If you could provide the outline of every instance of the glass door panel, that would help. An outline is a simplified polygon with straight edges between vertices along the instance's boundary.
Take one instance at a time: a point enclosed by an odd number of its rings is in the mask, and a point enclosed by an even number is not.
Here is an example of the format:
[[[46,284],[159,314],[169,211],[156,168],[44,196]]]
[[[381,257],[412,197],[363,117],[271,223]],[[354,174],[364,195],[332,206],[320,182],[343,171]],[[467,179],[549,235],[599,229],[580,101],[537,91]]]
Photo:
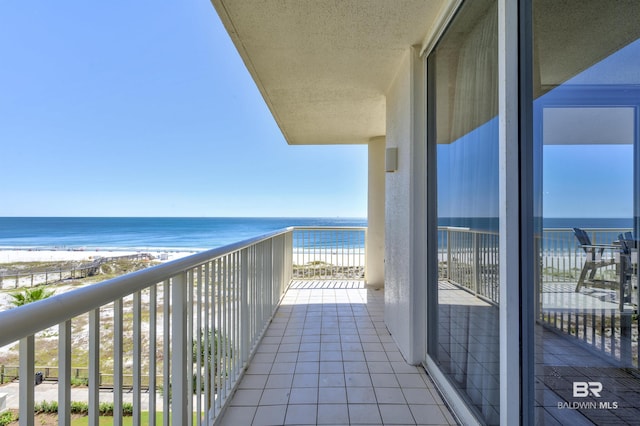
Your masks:
[[[475,0],[463,4],[449,27],[428,59],[429,87],[432,87],[429,126],[432,130],[429,142],[437,156],[438,278],[432,285],[429,309],[436,321],[429,321],[428,355],[478,419],[487,424],[499,424],[499,315],[498,214],[498,96],[497,1]]]
[[[640,11],[639,2],[555,2],[548,0],[533,0],[534,150],[536,239],[534,264],[540,266],[535,283],[535,415],[537,424],[636,424],[640,418],[640,376],[638,368],[638,216],[638,175],[640,83],[640,27],[637,22]]]

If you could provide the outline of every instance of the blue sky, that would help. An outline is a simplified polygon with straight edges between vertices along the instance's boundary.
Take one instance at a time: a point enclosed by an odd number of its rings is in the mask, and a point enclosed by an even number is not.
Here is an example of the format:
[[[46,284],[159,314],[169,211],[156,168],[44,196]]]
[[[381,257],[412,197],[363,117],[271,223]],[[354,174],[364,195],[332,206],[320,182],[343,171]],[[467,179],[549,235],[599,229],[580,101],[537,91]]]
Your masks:
[[[0,2],[0,146],[2,174],[0,216],[253,216],[366,217],[367,146],[288,146],[208,0],[175,0],[163,2],[139,1],[132,2],[36,1]]]

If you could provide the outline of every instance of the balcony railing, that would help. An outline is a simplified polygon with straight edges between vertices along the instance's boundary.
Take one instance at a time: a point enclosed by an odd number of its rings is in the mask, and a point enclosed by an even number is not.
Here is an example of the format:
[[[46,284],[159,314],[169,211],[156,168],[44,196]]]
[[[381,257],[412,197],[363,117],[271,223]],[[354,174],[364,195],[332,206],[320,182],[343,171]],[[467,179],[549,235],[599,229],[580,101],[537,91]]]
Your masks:
[[[303,278],[323,279],[364,277],[365,228],[288,228],[267,235],[205,252],[72,291],[0,313],[0,347],[19,341],[20,424],[33,424],[36,357],[40,343],[57,338],[57,366],[53,367],[57,376],[59,424],[69,424],[71,377],[79,369],[70,362],[82,351],[81,336],[88,334],[85,346],[88,376],[89,424],[98,424],[100,387],[107,383],[113,388],[114,424],[122,424],[123,388],[130,389],[133,396],[134,424],[139,424],[141,416],[141,395],[148,392],[149,424],[177,425],[210,424],[218,416],[242,375],[294,274]],[[156,419],[156,411],[162,411],[162,419]]]
[[[296,227],[293,237],[293,279],[363,279],[365,272],[365,250],[366,228],[356,227],[328,228]]]
[[[499,233],[469,230],[468,228],[448,227],[442,227],[438,229],[439,259],[439,278],[447,280],[496,305],[499,301]]]
[[[598,292],[576,292],[576,285],[587,255],[577,241],[571,229],[545,229],[536,242],[539,248],[539,262],[538,319],[540,324],[554,329],[574,338],[580,343],[598,351],[616,363],[637,368],[639,364],[640,350],[637,337],[640,329],[640,319],[638,311],[637,269],[627,284],[636,286],[617,292],[620,280],[619,264],[613,263],[609,266],[598,268],[594,281],[612,282],[610,290],[598,289]],[[449,282],[495,305],[499,304],[499,245],[497,233],[474,231],[466,228],[440,227],[438,233],[439,279]],[[609,244],[618,239],[618,235],[631,229],[586,229],[593,244]]]

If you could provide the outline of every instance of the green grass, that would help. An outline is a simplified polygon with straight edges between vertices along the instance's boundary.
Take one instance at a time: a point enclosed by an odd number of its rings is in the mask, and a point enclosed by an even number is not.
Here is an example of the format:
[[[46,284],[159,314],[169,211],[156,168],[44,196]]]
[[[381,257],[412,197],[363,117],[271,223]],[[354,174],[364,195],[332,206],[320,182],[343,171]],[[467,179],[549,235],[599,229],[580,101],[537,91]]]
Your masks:
[[[71,426],[85,426],[89,424],[89,420],[87,416],[72,419]],[[99,416],[99,425],[113,425],[113,416]],[[141,412],[141,424],[148,424],[149,418],[149,412]],[[133,418],[126,415],[123,419],[123,425],[133,425]],[[161,426],[163,413],[158,411],[156,414],[156,424]]]

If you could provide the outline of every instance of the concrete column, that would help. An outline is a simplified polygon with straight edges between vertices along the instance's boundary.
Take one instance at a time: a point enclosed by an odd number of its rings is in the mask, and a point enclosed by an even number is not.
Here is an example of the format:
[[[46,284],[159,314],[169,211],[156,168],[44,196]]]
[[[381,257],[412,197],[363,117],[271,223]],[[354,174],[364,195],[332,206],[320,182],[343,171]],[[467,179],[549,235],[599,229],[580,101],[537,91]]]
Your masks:
[[[384,255],[385,233],[385,136],[379,136],[371,139],[368,146],[368,224],[366,250],[367,255],[366,274],[366,285],[376,287],[383,287],[384,283]]]

